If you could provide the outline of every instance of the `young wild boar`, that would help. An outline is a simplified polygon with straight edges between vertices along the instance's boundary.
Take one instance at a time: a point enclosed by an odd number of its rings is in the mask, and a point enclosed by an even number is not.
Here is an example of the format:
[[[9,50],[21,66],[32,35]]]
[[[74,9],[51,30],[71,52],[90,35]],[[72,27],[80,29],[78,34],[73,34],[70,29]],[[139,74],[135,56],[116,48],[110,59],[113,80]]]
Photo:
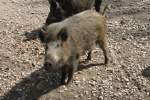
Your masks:
[[[34,30],[30,32],[26,32],[25,35],[28,40],[30,40],[35,39],[39,37],[39,35],[44,34],[41,32],[41,28],[42,28],[52,23],[59,22],[73,15],[83,11],[86,10],[93,8],[95,8],[96,11],[99,12],[102,1],[103,0],[48,0],[50,5],[50,11],[46,20],[45,25],[40,28]]]
[[[74,72],[78,69],[79,61],[79,57],[84,54],[85,54],[85,51],[89,51],[87,59],[90,60],[91,58],[91,52],[95,44],[99,45],[103,51],[105,60],[105,62],[103,63],[107,64],[108,63],[108,59],[106,49],[106,40],[105,42],[106,36],[106,21],[105,16],[102,15],[93,10],[87,10],[68,18],[61,22],[51,24],[44,30],[43,31],[44,36],[40,37],[44,40],[45,40],[45,60],[44,65],[45,67],[49,67],[52,70],[56,70],[61,69],[62,71],[62,78],[61,80],[62,84],[66,84],[69,83],[73,76],[73,72]]]

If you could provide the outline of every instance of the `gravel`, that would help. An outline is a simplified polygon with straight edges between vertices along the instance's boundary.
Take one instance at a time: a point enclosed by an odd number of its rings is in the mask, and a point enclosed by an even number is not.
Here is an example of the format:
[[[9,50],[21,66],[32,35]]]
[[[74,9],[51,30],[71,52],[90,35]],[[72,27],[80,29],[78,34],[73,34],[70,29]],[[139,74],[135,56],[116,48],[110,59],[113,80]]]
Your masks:
[[[43,69],[43,62],[44,50],[42,45],[39,40],[23,41],[24,37],[22,35],[25,31],[30,31],[39,27],[42,26],[45,21],[49,11],[48,1],[44,0],[7,0],[3,1],[0,1],[0,42],[0,100],[150,100],[150,0],[104,0],[103,6],[108,2],[110,8],[106,14],[107,18],[108,32],[108,46],[110,62],[107,67],[101,64],[104,58],[101,50],[93,51],[92,56],[92,61],[80,64],[80,70],[75,73],[72,81],[68,86],[60,85],[60,72],[48,72]]]

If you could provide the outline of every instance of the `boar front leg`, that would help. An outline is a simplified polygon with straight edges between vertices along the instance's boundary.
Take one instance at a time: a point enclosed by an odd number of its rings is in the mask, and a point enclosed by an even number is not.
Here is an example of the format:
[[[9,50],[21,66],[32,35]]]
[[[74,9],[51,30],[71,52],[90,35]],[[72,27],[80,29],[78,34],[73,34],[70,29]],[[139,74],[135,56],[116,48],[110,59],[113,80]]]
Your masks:
[[[71,80],[73,76],[73,67],[68,66],[67,64],[66,66],[62,67],[62,71],[61,84],[67,85]]]

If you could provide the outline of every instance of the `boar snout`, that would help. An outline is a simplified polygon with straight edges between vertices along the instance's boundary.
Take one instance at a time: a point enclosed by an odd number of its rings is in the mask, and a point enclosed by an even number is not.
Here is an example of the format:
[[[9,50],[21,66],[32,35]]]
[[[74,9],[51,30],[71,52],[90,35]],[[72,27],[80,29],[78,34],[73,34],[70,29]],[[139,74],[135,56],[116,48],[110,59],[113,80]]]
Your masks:
[[[47,59],[47,56],[44,62],[44,68],[49,71],[55,71],[61,68],[63,64],[63,60],[62,59],[56,60],[55,59],[51,59],[48,57]]]
[[[48,71],[50,71],[52,68],[52,62],[51,61],[48,61],[44,62],[44,69]]]
[[[44,67],[51,67],[52,65],[52,63],[50,62],[45,62],[44,65]]]

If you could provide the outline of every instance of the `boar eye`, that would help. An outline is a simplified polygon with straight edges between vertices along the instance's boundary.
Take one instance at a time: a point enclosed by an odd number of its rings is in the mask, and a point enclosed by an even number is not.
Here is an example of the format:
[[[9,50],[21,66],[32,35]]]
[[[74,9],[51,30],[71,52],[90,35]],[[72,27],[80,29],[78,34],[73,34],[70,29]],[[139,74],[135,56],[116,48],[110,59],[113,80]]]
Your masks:
[[[59,48],[61,45],[60,41],[57,41],[55,44],[55,48]]]

